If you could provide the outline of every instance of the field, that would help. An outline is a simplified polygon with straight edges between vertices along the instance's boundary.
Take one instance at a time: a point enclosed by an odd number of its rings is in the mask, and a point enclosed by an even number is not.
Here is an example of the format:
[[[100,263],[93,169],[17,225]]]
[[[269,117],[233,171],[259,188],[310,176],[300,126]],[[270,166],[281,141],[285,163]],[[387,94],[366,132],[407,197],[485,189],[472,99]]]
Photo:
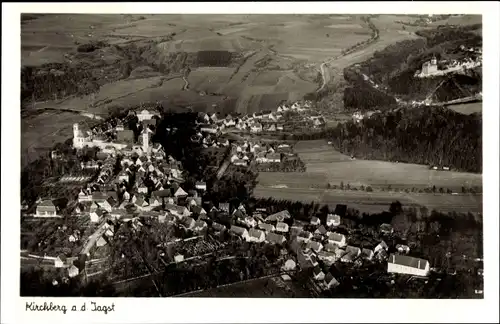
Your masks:
[[[196,292],[185,294],[182,297],[209,297],[232,298],[288,298],[292,297],[299,298],[305,298],[310,297],[309,292],[305,291],[301,288],[297,287],[297,284],[292,282],[284,282],[279,278],[264,278],[246,282],[233,284],[200,292]]]
[[[280,199],[302,200],[333,204],[344,202],[354,204],[364,211],[385,210],[392,201],[399,200],[404,204],[413,205],[422,205],[441,210],[478,211],[482,210],[482,195],[444,195],[440,194],[381,192],[381,189],[387,190],[389,186],[393,189],[425,189],[433,186],[437,188],[450,189],[456,193],[460,193],[462,186],[469,187],[477,186],[482,188],[482,175],[478,174],[429,170],[427,166],[411,164],[363,160],[353,160],[335,150],[323,140],[317,141],[302,141],[297,143],[294,148],[306,165],[307,171],[303,173],[290,173],[268,172],[259,174],[258,183],[255,194],[261,197],[274,197]],[[371,186],[375,192],[326,190],[327,184],[338,186],[342,184],[354,187]]]
[[[462,104],[447,106],[447,108],[463,114],[467,114],[467,115],[475,113],[481,113],[482,111],[482,102],[475,102],[471,103]]]
[[[271,188],[258,185],[254,192],[256,197],[263,198],[269,198],[296,201],[300,201],[308,203],[313,202],[329,205],[331,208],[335,208],[336,204],[345,204],[350,208],[356,208],[361,212],[372,213],[376,213],[389,210],[390,204],[395,201],[400,201],[404,207],[413,207],[424,206],[431,210],[432,209],[444,212],[454,211],[459,212],[482,212],[482,195],[461,195],[431,194],[383,192],[345,191],[335,190],[304,188]]]

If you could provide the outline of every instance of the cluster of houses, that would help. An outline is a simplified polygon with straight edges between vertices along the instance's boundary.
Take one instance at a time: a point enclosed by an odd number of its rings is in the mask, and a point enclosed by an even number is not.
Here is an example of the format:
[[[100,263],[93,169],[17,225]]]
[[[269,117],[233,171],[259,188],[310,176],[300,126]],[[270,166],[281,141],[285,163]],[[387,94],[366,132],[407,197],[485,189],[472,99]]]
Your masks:
[[[200,113],[199,118],[201,132],[206,133],[215,134],[223,131],[227,129],[235,129],[241,131],[245,131],[253,133],[285,131],[292,126],[284,113],[289,112],[301,113],[310,110],[312,102],[306,101],[304,103],[298,102],[291,105],[285,104],[279,106],[275,112],[271,111],[264,111],[247,115],[234,114],[236,115],[227,114],[224,118],[217,113],[208,114],[204,113]],[[300,119],[305,119],[311,122],[312,127],[318,128],[324,126],[326,122],[322,116],[318,114],[309,114],[308,116],[304,115],[300,115]]]
[[[352,116],[354,122],[360,123],[362,120],[371,118],[373,116],[382,112],[379,110],[375,111],[371,111],[363,112],[358,111],[353,113]]]
[[[380,260],[388,260],[388,272],[405,273],[423,276],[429,271],[429,265],[427,261],[407,256],[409,248],[405,246],[396,247],[401,254],[388,256],[388,247],[383,241],[372,250],[348,245],[346,236],[335,230],[341,223],[341,216],[337,213],[327,215],[326,223],[322,225],[319,218],[313,217],[310,222],[313,231],[304,231],[304,224],[296,220],[292,222],[290,213],[286,210],[269,214],[265,208],[258,208],[252,213],[248,213],[243,203],[230,213],[229,203],[222,203],[205,210],[202,198],[207,189],[206,183],[202,181],[196,182],[193,190],[185,190],[181,163],[166,154],[160,145],[149,145],[149,130],[143,132],[143,145],[128,145],[118,150],[98,153],[97,176],[95,181],[84,186],[79,192],[73,213],[79,217],[88,217],[92,223],[99,224],[98,230],[86,241],[81,253],[88,255],[93,246],[98,248],[107,245],[114,236],[114,223],[119,222],[128,222],[135,228],[139,229],[142,224],[140,218],[157,219],[159,223],[175,224],[180,227],[199,234],[210,228],[216,232],[226,231],[248,242],[274,244],[281,246],[288,242],[292,245],[297,262],[301,269],[313,268],[313,277],[325,290],[340,284],[331,273],[323,273],[317,260],[329,266],[337,261],[355,264],[376,258]],[[247,163],[253,157],[257,163],[279,163],[283,156],[294,156],[291,147],[287,144],[270,145],[248,141],[233,146],[232,164]],[[35,217],[56,217],[58,211],[51,200],[44,200],[37,205]],[[233,221],[229,227],[211,220],[208,214],[220,212],[231,214]],[[67,262],[67,257],[58,255],[56,267],[67,267],[70,277],[78,275],[78,269]],[[67,239],[71,242],[84,241],[78,233],[72,233]],[[149,120],[152,115],[141,111],[139,121]],[[295,260],[289,259],[284,266],[288,269],[295,268]],[[393,232],[389,224],[380,228],[385,233]],[[95,167],[93,163],[81,165],[82,169]],[[121,171],[115,174],[117,165],[121,165]],[[178,255],[175,260],[179,262],[184,256]],[[224,146],[226,142],[216,142]]]
[[[248,165],[250,162],[254,161],[258,164],[271,163],[281,163],[285,158],[289,159],[298,158],[296,154],[293,153],[293,149],[290,145],[285,143],[275,144],[266,143],[258,141],[244,141],[243,143],[233,144],[233,148],[231,156],[231,163],[235,165],[244,166]]]

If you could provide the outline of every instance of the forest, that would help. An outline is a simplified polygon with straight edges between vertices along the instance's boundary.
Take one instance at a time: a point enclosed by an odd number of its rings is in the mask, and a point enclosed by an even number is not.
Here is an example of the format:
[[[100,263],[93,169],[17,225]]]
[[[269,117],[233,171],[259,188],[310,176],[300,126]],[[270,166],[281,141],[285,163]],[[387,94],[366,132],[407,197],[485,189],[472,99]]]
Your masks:
[[[282,140],[308,140],[326,138],[331,139],[333,146],[342,153],[363,159],[370,159],[388,161],[395,161],[436,166],[447,166],[455,170],[482,173],[482,118],[479,114],[464,115],[442,107],[423,106],[415,109],[383,112],[364,119],[359,123],[352,121],[346,122],[320,132],[298,133],[291,136],[282,136]]]
[[[482,172],[482,119],[476,115],[469,116],[460,114],[445,108],[431,107],[423,107],[417,110],[403,110],[381,114],[376,114],[358,124],[353,122],[338,125],[332,135],[332,141],[335,148],[342,152],[359,158],[394,161],[431,165],[448,166],[453,169],[471,172]]]

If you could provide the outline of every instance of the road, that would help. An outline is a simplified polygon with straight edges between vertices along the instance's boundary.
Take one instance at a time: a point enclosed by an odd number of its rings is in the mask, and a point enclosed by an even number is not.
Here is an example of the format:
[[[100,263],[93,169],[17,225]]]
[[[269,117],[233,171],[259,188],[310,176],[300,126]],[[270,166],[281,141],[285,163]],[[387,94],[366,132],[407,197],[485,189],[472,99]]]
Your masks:
[[[372,44],[377,40],[379,36],[379,32],[373,24],[374,23],[370,23],[369,26],[374,32],[371,38],[365,43],[357,46],[349,50],[338,56],[329,59],[324,62],[320,65],[320,70],[322,77],[322,83],[321,87],[316,91],[318,92],[322,91],[326,85],[330,80],[330,76],[328,70],[326,70],[326,65],[332,64],[335,61],[341,58],[347,58],[347,61],[349,61],[349,58],[355,58],[357,57],[356,53],[365,49]]]

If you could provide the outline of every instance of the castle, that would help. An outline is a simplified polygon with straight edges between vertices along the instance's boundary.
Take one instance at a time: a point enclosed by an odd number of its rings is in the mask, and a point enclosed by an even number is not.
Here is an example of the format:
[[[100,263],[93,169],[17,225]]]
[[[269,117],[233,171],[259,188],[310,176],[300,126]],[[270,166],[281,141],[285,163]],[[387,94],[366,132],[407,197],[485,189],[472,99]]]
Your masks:
[[[425,62],[422,66],[422,70],[421,74],[424,75],[430,75],[436,73],[438,70],[437,65],[437,61],[436,57],[434,57],[430,60],[432,61]]]
[[[131,144],[124,142],[111,142],[107,141],[100,135],[94,135],[90,129],[85,125],[80,125],[76,122],[73,126],[73,147],[76,149],[83,149],[85,146],[90,147],[98,147],[102,150],[106,150],[110,149],[119,151],[124,149]],[[150,140],[150,135],[151,131],[149,128],[145,127],[141,135],[142,141],[142,153],[149,154],[151,153]],[[124,132],[132,132],[130,131],[121,131]],[[133,136],[131,138],[133,141]]]

